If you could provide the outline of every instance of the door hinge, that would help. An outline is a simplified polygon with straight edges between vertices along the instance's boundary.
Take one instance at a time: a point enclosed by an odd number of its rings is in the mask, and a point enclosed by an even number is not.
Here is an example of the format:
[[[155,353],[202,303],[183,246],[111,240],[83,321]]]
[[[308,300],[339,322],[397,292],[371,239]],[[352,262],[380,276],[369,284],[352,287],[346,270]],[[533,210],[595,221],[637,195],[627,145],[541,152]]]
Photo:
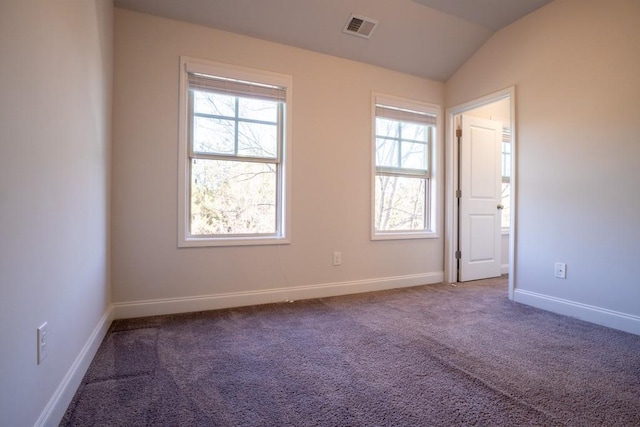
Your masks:
[[[455,257],[456,259],[460,259],[461,257],[461,253],[460,251],[456,251],[455,253]]]
[[[455,197],[457,198],[461,198],[461,190],[456,190]]]
[[[462,129],[457,129],[456,132],[456,137],[458,138],[462,137]]]

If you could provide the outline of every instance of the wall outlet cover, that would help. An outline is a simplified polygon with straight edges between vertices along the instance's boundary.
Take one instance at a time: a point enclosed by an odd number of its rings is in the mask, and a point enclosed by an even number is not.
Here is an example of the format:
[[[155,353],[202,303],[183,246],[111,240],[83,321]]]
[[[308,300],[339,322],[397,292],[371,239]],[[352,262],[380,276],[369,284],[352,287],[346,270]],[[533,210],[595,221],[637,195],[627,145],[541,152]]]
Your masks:
[[[556,264],[555,262],[555,277],[557,278],[566,279],[566,263],[557,262]]]
[[[45,321],[37,330],[37,364],[41,364],[48,355],[48,325]]]

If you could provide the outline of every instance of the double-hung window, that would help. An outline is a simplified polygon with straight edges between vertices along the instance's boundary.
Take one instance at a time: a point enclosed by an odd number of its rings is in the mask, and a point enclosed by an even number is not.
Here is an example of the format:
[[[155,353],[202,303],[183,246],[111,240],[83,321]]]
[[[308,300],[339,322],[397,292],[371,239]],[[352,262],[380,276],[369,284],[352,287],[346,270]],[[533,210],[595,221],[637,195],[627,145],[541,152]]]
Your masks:
[[[377,95],[374,99],[375,118],[374,129],[374,167],[373,226],[372,239],[429,237],[434,235],[434,208],[433,167],[438,107],[422,103]]]
[[[290,78],[286,76],[182,58],[181,139],[180,195],[179,246],[205,246],[286,243],[288,238],[287,186],[287,109]]]

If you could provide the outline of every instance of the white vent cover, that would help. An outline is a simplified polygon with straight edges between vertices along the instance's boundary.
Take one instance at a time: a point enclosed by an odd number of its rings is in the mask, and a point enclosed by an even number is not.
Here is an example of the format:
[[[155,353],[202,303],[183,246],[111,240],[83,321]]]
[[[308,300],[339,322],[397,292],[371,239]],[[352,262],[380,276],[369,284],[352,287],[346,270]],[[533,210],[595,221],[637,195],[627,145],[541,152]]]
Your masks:
[[[358,15],[352,14],[348,20],[342,32],[352,35],[364,38],[369,39],[373,31],[377,25],[379,21],[373,19]]]

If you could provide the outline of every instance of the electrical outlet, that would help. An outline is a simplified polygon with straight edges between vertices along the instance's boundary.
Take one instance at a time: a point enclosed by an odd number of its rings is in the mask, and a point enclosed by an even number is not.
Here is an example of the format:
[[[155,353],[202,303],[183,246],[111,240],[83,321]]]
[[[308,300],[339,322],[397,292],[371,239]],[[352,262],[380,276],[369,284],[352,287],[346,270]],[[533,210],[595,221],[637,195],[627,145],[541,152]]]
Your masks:
[[[557,278],[566,279],[566,267],[567,267],[566,263],[556,262],[555,265],[555,277]]]
[[[333,253],[333,265],[336,266],[340,266],[342,262],[341,254],[342,253],[337,251]]]
[[[48,326],[46,321],[37,329],[37,364],[41,364],[46,358],[48,354]]]

